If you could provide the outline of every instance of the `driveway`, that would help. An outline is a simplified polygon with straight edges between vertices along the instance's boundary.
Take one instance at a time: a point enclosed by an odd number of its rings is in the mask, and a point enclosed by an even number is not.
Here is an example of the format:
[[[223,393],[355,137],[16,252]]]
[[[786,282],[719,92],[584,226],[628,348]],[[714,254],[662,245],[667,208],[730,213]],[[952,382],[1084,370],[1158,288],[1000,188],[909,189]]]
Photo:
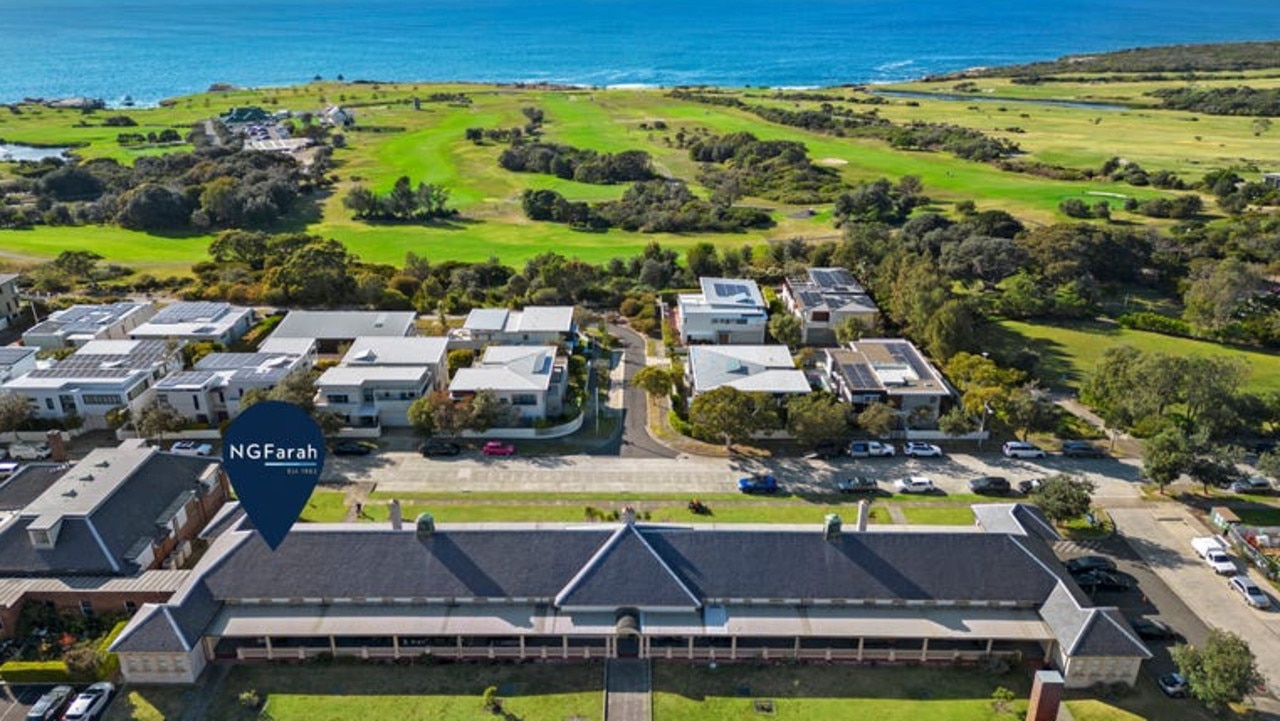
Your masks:
[[[622,382],[623,386],[623,429],[617,451],[624,458],[676,458],[677,453],[652,439],[647,430],[647,400],[645,392],[631,384],[632,376],[646,365],[646,341],[644,337],[626,326],[611,324],[606,328],[610,334],[621,340],[620,361],[623,366]]]

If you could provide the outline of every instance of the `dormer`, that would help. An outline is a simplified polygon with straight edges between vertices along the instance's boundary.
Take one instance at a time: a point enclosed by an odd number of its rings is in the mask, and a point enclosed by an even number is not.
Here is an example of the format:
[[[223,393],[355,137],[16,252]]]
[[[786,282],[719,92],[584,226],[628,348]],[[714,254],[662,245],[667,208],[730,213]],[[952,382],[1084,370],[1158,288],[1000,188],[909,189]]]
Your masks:
[[[39,550],[52,550],[56,545],[63,519],[62,516],[48,515],[39,517],[30,523],[27,528],[29,539],[33,547]]]

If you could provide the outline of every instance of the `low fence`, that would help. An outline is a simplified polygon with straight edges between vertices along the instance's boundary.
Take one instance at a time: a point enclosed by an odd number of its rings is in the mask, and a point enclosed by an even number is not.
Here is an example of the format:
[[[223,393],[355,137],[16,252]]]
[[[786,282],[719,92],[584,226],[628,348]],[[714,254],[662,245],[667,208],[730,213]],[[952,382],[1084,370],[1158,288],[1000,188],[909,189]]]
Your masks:
[[[1280,579],[1280,560],[1268,555],[1258,548],[1280,545],[1280,527],[1260,528],[1234,524],[1226,529],[1225,536],[1250,562],[1272,580]]]
[[[199,429],[165,433],[164,438],[166,448],[170,441],[191,440],[198,440],[215,441],[221,439],[221,432],[217,429]],[[144,436],[136,431],[121,428],[115,431],[116,438],[121,441],[125,440],[143,438]]]
[[[579,413],[577,417],[563,424],[541,428],[495,428],[482,432],[467,431],[462,433],[462,438],[489,439],[514,439],[518,440],[541,439],[553,439],[570,435],[580,430],[584,422],[585,413]]]

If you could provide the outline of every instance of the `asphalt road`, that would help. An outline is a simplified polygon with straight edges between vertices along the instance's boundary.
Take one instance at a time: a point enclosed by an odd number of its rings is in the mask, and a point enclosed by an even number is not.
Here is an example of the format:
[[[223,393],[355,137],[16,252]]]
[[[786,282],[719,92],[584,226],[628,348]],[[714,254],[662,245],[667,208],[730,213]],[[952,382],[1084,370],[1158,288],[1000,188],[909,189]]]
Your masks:
[[[646,365],[645,338],[626,326],[610,324],[607,331],[622,342],[621,362],[624,366],[624,389],[623,430],[617,447],[617,455],[626,458],[676,458],[678,453],[653,440],[647,430],[647,400],[645,392],[631,384],[632,376]]]

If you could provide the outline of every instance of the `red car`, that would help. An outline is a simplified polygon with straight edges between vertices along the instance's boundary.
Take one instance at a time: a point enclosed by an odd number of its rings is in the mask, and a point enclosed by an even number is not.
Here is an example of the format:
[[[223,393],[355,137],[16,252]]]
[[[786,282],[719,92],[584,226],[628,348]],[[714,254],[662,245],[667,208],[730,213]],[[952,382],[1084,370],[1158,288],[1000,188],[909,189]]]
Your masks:
[[[481,450],[484,455],[495,456],[510,456],[515,454],[516,450],[514,445],[509,443],[504,443],[500,441],[487,441]]]

